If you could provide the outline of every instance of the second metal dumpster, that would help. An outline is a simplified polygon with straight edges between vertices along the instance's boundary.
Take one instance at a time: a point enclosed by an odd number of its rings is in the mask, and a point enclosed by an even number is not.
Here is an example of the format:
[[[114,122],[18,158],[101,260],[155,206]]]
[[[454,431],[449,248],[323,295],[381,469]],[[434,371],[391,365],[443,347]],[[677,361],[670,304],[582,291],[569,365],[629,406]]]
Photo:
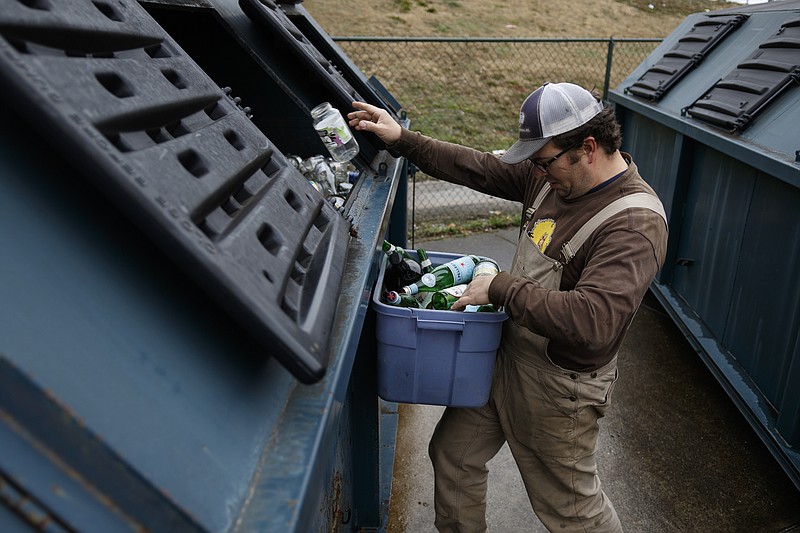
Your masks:
[[[800,286],[796,278],[800,265],[800,1],[780,1],[689,16],[610,96],[621,118],[626,136],[624,148],[634,153],[642,174],[651,182],[663,200],[671,222],[669,256],[653,287],[657,296],[795,484],[800,488]]]

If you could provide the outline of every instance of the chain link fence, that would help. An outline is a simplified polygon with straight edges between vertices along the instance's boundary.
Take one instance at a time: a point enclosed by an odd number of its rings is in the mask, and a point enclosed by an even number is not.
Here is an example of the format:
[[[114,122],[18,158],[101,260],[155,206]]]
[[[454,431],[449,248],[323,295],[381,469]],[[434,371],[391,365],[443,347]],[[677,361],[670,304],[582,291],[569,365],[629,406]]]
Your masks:
[[[609,88],[616,86],[655,49],[661,39],[482,39],[335,37],[335,41],[366,76],[375,76],[402,105],[410,119],[412,128],[432,137],[473,147],[483,151],[506,150],[517,139],[517,118],[522,101],[535,88],[547,81],[570,81],[606,95]],[[436,226],[454,226],[495,218],[498,222],[518,220],[520,209],[519,203],[504,201],[434,180],[420,172],[409,179],[409,236],[413,243],[414,233],[436,232]]]

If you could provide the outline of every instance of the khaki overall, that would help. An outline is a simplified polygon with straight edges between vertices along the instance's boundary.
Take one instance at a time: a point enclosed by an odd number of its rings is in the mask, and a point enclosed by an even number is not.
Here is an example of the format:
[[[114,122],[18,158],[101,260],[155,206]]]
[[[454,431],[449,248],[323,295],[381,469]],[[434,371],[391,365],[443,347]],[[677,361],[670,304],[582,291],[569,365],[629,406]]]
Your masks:
[[[576,372],[554,365],[547,356],[547,339],[507,320],[496,362],[489,404],[480,408],[447,408],[437,426],[429,447],[435,473],[436,528],[442,532],[477,533],[487,531],[485,513],[488,470],[486,464],[507,441],[522,476],[533,510],[549,531],[606,533],[623,531],[613,506],[602,490],[598,475],[595,456],[599,426],[597,422],[606,413],[617,374],[617,358],[593,372]],[[587,237],[608,217],[630,207],[643,207],[657,212],[666,218],[658,198],[638,192],[618,200],[597,214],[562,248],[563,262],[546,257],[528,238],[520,238],[511,269],[511,274],[537,281],[543,287],[558,291],[564,264],[570,261]],[[528,214],[529,222],[549,189],[546,184]],[[529,530],[523,523],[517,531]]]

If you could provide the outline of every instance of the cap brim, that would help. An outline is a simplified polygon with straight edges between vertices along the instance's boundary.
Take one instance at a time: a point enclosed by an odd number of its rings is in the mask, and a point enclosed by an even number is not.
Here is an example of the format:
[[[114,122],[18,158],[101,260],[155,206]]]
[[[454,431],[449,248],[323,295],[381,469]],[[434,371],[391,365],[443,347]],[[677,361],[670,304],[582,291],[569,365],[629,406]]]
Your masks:
[[[526,140],[519,140],[507,150],[505,154],[499,159],[505,163],[514,164],[519,163],[529,158],[543,147],[550,139],[550,137],[542,139]]]

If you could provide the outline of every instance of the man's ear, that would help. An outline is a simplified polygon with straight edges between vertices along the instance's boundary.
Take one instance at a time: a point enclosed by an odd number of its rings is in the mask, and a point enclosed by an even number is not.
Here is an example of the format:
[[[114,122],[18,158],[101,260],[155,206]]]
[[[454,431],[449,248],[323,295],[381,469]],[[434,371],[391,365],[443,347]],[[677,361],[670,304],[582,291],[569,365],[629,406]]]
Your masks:
[[[592,135],[583,140],[583,143],[581,147],[586,155],[588,160],[589,164],[592,164],[595,160],[597,156],[598,145],[596,140]]]

